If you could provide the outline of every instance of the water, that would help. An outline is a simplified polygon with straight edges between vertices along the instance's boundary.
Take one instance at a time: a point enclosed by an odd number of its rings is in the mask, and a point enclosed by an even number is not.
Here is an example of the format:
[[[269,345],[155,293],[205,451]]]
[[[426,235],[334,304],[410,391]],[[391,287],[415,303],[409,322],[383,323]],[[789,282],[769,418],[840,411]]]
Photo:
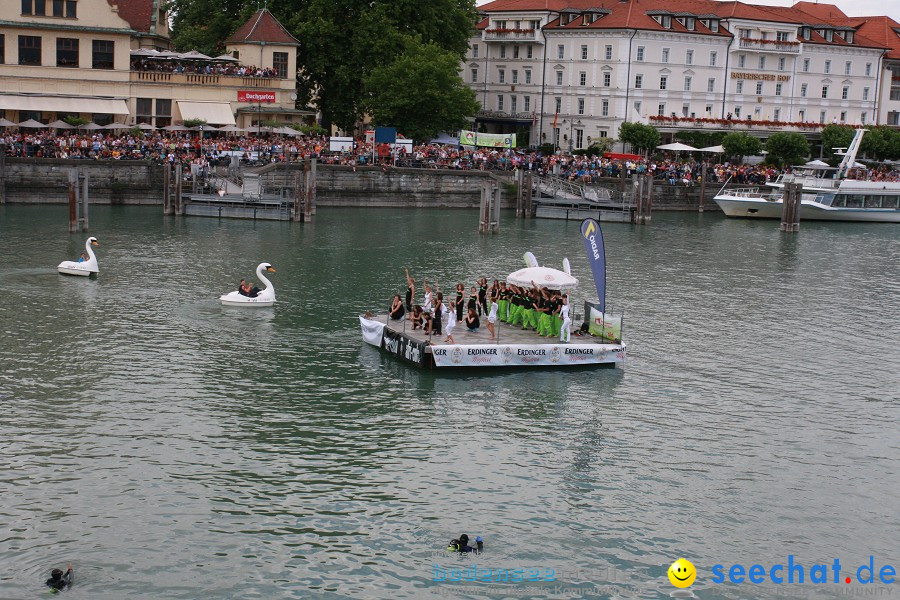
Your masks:
[[[552,266],[568,255],[587,292],[591,281],[576,223],[504,219],[499,236],[478,236],[473,211],[322,210],[312,225],[163,217],[157,207],[91,208],[101,273],[96,280],[60,277],[54,266],[82,249],[84,236],[66,234],[66,207],[0,206],[0,334],[0,566],[0,598],[34,597],[51,567],[74,562],[78,581],[68,598],[432,597],[666,597],[675,592],[664,571],[680,555],[694,562],[700,574],[689,591],[702,598],[837,597],[853,586],[711,584],[712,565],[784,563],[789,553],[806,566],[839,558],[850,575],[869,558],[898,567],[898,454],[900,230],[891,225],[804,223],[800,235],[779,235],[776,222],[729,221],[717,215],[658,214],[650,227],[606,224],[610,303],[624,312],[629,355],[625,370],[427,373],[391,361],[360,341],[356,315],[368,308],[385,309],[390,296],[405,287],[402,267],[446,285],[517,270],[526,248]],[[468,566],[442,550],[460,532],[485,535],[489,552],[473,560],[480,567],[555,569],[556,585],[597,586],[599,591],[527,590],[523,582],[459,590],[434,580],[434,566]],[[224,309],[215,301],[264,260],[274,264],[278,304],[271,310]]]

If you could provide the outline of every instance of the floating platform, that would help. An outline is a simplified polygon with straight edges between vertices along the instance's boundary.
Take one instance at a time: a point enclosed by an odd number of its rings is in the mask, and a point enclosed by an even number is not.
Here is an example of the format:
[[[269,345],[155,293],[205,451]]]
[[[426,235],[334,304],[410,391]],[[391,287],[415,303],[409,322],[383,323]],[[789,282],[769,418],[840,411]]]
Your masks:
[[[600,222],[633,222],[634,206],[599,206],[588,204],[549,202],[538,200],[535,207],[535,218],[542,218],[581,221],[590,218]]]
[[[534,331],[524,331],[521,327],[497,322],[498,340],[492,340],[485,326],[474,334],[458,323],[452,332],[456,344],[444,343],[445,334],[429,337],[421,329],[411,330],[408,319],[390,320],[387,315],[360,316],[360,323],[364,341],[400,360],[423,368],[500,367],[564,367],[589,365],[612,367],[625,362],[627,346],[623,343],[611,343],[592,336],[571,336],[570,343],[562,343],[557,339],[538,336]]]
[[[240,195],[232,194],[185,194],[185,215],[221,218],[233,218],[259,220],[291,220],[293,201],[284,199],[279,196],[263,196],[258,199],[249,199]]]

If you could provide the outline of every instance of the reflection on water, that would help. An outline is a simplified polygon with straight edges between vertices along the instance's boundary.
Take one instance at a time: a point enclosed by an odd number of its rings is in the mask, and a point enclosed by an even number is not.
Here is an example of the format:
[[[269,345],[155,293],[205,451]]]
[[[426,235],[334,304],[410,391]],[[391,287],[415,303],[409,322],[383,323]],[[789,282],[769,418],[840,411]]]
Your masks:
[[[896,565],[897,517],[888,499],[896,496],[898,357],[892,307],[900,291],[900,237],[892,226],[805,224],[799,236],[779,235],[776,223],[729,221],[712,214],[657,215],[652,226],[606,225],[610,306],[625,313],[629,363],[619,370],[452,372],[419,371],[391,360],[359,338],[357,314],[380,308],[405,288],[403,268],[446,287],[517,270],[526,248],[552,266],[568,257],[590,296],[589,270],[575,223],[504,219],[499,236],[478,236],[471,211],[321,210],[314,225],[163,218],[157,208],[94,208],[91,215],[101,273],[96,280],[60,277],[54,265],[79,253],[83,236],[68,236],[60,207],[0,207],[0,250],[8,259],[0,268],[0,365],[0,445],[5,461],[0,474],[0,597],[33,597],[49,567],[73,561],[79,584],[68,594],[82,598],[161,597],[309,597],[418,597],[445,589],[433,580],[433,552],[463,532],[485,535],[489,551],[478,560],[494,566],[556,568],[561,583],[612,583],[621,597],[669,597],[665,569],[678,555],[690,558],[701,572],[692,590],[699,597],[752,597],[752,589],[708,583],[711,564],[775,562],[792,553],[808,562],[836,556],[851,564],[872,554]],[[217,300],[264,260],[274,263],[278,302],[273,309],[245,310],[222,307]],[[494,596],[477,587],[468,597]]]

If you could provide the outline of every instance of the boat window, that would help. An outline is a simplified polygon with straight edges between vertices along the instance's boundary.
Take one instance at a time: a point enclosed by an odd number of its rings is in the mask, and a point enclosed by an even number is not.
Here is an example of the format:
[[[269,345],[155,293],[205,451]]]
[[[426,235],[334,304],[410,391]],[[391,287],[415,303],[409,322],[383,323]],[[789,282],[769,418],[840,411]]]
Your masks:
[[[839,195],[835,196],[831,205],[831,206],[836,207],[846,207],[846,196],[842,194]]]
[[[867,195],[865,201],[865,208],[879,208],[881,203],[881,198],[876,195]]]
[[[851,208],[861,208],[863,205],[864,196],[859,194],[852,194],[847,196],[846,207]]]
[[[880,207],[890,209],[897,209],[900,202],[900,196],[882,196],[882,203]]]
[[[833,202],[835,201],[835,194],[819,194],[816,198],[816,202],[817,202],[826,206],[834,206]]]

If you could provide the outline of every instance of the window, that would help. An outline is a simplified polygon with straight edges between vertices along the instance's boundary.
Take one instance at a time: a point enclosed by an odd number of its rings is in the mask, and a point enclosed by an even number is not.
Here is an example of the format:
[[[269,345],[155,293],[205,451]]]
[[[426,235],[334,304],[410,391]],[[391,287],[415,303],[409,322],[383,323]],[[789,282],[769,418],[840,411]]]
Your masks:
[[[866,124],[867,116],[867,112],[862,112],[861,115],[861,119],[860,117],[861,124]]]
[[[845,75],[851,75],[852,63],[851,61],[846,61],[845,64]]]
[[[765,70],[766,66],[766,57],[764,56],[760,56],[758,62],[758,66],[759,70]]]
[[[517,97],[515,96],[511,96],[510,99],[510,110],[513,114],[517,112]]]
[[[800,96],[802,97],[806,97],[807,95],[808,84],[804,83],[805,84],[801,84],[800,92]]]
[[[712,66],[716,66],[717,64],[717,52],[713,51],[710,54],[709,65]]]
[[[809,40],[811,37],[811,28],[807,27],[802,27],[800,31],[800,34],[803,39]]]
[[[518,84],[518,70],[512,70],[511,73],[511,83],[515,85],[516,84]]]
[[[171,99],[156,99],[156,127],[163,127],[171,125]]]
[[[842,100],[847,100],[849,96],[849,86],[843,86],[842,91]]]
[[[23,65],[41,65],[41,36],[23,36],[19,35],[19,59],[18,64]]]
[[[900,125],[900,111],[889,111],[887,114],[887,120],[886,125]]]
[[[576,138],[575,145],[578,149],[583,147],[583,130],[581,129],[577,129],[576,128],[575,133]]]
[[[847,115],[846,111],[841,111],[840,116],[840,122],[842,123],[846,122],[846,115]]]
[[[737,94],[741,94],[743,93],[744,81],[742,80],[738,80],[736,84],[736,92]]]
[[[561,112],[561,103],[562,99],[560,97],[556,97],[558,98],[555,98],[555,113],[558,113],[557,114]]]
[[[0,33],[0,64],[5,64],[5,35]]]
[[[863,89],[862,99],[863,101],[867,101],[869,97],[869,89],[871,88],[865,87]]]
[[[98,125],[108,125],[112,123],[114,118],[114,115],[107,113],[93,113],[91,120]]]
[[[639,74],[638,73],[635,77],[635,89],[642,89],[642,87],[643,75]]]
[[[93,48],[92,65],[93,69],[114,69],[114,42],[105,40],[93,40],[92,44]]]
[[[563,59],[565,58],[565,46],[563,45],[558,45],[558,59],[562,60]]]
[[[505,82],[505,70],[503,69],[498,69],[498,83],[500,84],[504,84]]]
[[[805,112],[804,110],[800,110],[798,114],[799,121],[801,122],[805,122]]]
[[[587,60],[588,58],[588,46],[586,45],[582,45],[581,48],[581,59],[583,60]]]
[[[52,0],[52,15],[55,17],[64,17],[64,0]]]
[[[763,93],[763,82],[757,82],[756,85],[756,94],[758,95],[762,95]]]
[[[497,107],[498,111],[503,111],[504,109],[504,96],[502,95],[498,95],[497,98]]]
[[[691,91],[692,80],[692,76],[685,76],[684,81],[684,91]]]
[[[273,69],[276,73],[276,76],[280,78],[287,78],[288,74],[288,53],[284,52],[273,52]]]
[[[661,62],[663,63],[667,63],[669,62],[669,58],[670,50],[669,48],[664,48],[662,49]]]
[[[833,30],[827,28],[824,32],[824,37],[826,41],[831,42],[833,41]]]
[[[670,15],[662,15],[661,22],[662,26],[665,28],[670,29],[672,25],[672,20]]]
[[[693,65],[694,50],[687,50],[686,53],[685,64],[688,65]]]
[[[735,118],[740,119],[742,107],[738,106],[737,105],[734,109],[734,114]]]
[[[46,8],[45,0],[33,0],[33,2],[29,2],[29,4],[33,4],[33,14],[37,16],[46,16],[45,8]]]
[[[712,114],[713,106],[711,105],[706,105],[705,110],[705,111],[707,115],[711,115]]]
[[[612,60],[613,49],[612,45],[606,45],[605,48],[605,60]]]
[[[825,60],[824,73],[827,74],[831,73],[831,60]]]
[[[826,85],[822,86],[821,97],[822,99],[827,98],[828,91],[828,87],[829,86]]]
[[[505,58],[506,56],[506,46],[502,44],[501,44],[499,48],[499,57],[501,58]]]
[[[526,58],[530,59],[533,58],[533,46],[531,45],[527,45],[526,48]]]
[[[667,75],[662,75],[660,76],[659,85],[659,89],[662,90],[666,90],[667,88]]]
[[[719,21],[717,20],[712,20],[711,19],[709,28],[714,33],[719,31]]]
[[[642,104],[640,101],[636,101],[635,103],[634,101],[634,109],[637,114],[640,115],[641,108]]]
[[[518,59],[519,57],[519,47],[520,46],[517,45],[513,46],[513,57],[514,59]]]
[[[871,76],[871,71],[872,63],[866,63],[865,70],[865,75],[867,76]]]
[[[803,69],[802,67],[803,72],[809,72],[810,68],[810,60],[809,58],[805,58],[803,62]]]
[[[658,106],[658,115],[661,116],[665,116],[665,107],[666,107],[665,103],[660,103]]]
[[[775,96],[780,96],[782,95],[783,85],[782,83],[777,83],[775,87]]]
[[[603,138],[607,138],[608,136],[608,130],[599,130],[598,137]]]
[[[775,108],[777,109],[774,109],[774,120],[776,121],[780,121],[781,113],[781,112],[779,108]]]
[[[683,104],[682,109],[682,115],[683,117],[687,117],[689,116],[690,106],[689,104]]]
[[[525,95],[523,103],[524,102],[523,110],[526,112],[530,112],[531,110],[531,105],[530,107],[531,100],[530,96],[526,96]]]
[[[578,98],[577,105],[577,114],[579,115],[583,115],[585,114],[584,109],[585,111],[585,99],[583,98]]]
[[[743,69],[746,65],[746,55],[741,53],[738,57],[738,66]]]
[[[525,81],[524,79],[525,84],[531,84],[532,82],[532,72],[529,68],[524,71]]]
[[[637,49],[636,60],[639,62],[643,62],[644,60],[645,51],[645,47],[641,46],[640,45]]]
[[[556,85],[560,86],[563,85],[563,72],[561,71],[557,71],[556,74]]]
[[[30,15],[33,13],[32,4],[32,0],[22,0],[21,7],[21,13],[24,15]]]
[[[579,85],[581,86],[585,86],[586,84],[586,72],[580,72],[579,75]]]
[[[66,0],[65,4],[66,12],[65,16],[68,18],[77,18],[77,0]]]
[[[57,49],[56,66],[61,67],[72,67],[77,68],[79,65],[79,40],[76,38],[57,38]]]
[[[611,81],[611,73],[609,72],[604,72],[603,75],[603,86],[606,87],[610,87]]]
[[[707,92],[711,93],[715,91],[715,78],[708,78]]]
[[[472,49],[472,58],[479,58],[479,45],[477,44],[473,44]]]
[[[476,68],[472,68],[471,71],[471,82],[475,84],[478,80],[478,69]]]
[[[136,123],[139,124],[143,123],[152,124],[152,109],[153,101],[149,98],[136,98]]]
[[[782,42],[788,41],[789,37],[789,36],[788,32],[786,32],[780,31],[776,33],[776,40]]]
[[[695,18],[693,17],[686,17],[685,22],[684,24],[687,29],[692,31],[695,30]]]
[[[609,101],[607,100],[602,100],[601,105],[601,116],[608,116],[609,114]]]
[[[786,62],[786,58],[782,57],[781,56],[778,60],[778,69],[779,71],[783,71],[785,70]]]

